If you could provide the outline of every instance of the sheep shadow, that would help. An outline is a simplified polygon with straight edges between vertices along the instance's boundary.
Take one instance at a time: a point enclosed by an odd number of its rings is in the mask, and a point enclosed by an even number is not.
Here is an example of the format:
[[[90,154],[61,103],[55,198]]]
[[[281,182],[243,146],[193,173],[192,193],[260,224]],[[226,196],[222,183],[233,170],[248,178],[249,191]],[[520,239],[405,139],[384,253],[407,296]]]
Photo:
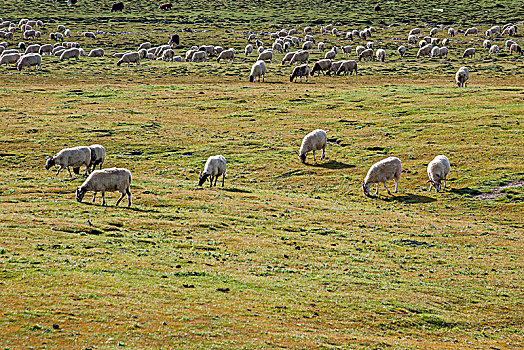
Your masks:
[[[418,195],[409,193],[405,195],[396,196],[394,195],[391,197],[385,197],[381,196],[373,197],[381,200],[387,202],[398,202],[406,204],[412,204],[429,203],[434,202],[437,200],[434,198],[422,195]]]
[[[450,190],[451,193],[456,194],[463,196],[466,195],[472,197],[477,196],[482,194],[482,192],[478,190],[465,187],[467,188],[461,188],[457,189],[453,188]]]
[[[333,160],[330,160],[324,163],[317,163],[311,164],[311,166],[329,169],[344,169],[355,168],[355,165],[349,164],[344,163]]]
[[[252,191],[248,190],[241,189],[237,188],[223,188],[223,191],[227,192],[240,193],[252,193]]]
[[[153,209],[142,209],[135,206],[128,207],[127,205],[123,205],[121,204],[117,207],[114,203],[112,204],[107,204],[107,199],[106,201],[106,205],[102,205],[102,203],[85,202],[81,202],[80,204],[97,207],[104,208],[111,208],[129,210],[137,212],[148,213],[157,213],[160,211]]]

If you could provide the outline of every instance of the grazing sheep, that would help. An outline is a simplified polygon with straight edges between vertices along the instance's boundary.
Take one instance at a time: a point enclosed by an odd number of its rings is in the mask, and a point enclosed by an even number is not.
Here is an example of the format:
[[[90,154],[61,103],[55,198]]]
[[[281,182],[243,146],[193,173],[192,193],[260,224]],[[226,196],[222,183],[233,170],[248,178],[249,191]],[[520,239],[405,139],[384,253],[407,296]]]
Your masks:
[[[430,41],[431,44],[433,45],[437,45],[439,42],[439,38],[432,38]]]
[[[120,2],[112,4],[111,11],[109,12],[112,12],[123,11],[124,7],[124,3],[123,2]]]
[[[168,43],[169,46],[171,46],[175,45],[175,47],[178,47],[180,43],[180,37],[179,35],[175,33],[176,34],[171,35],[171,37]]]
[[[58,164],[59,168],[55,176],[59,176],[58,175],[62,169],[67,168],[71,177],[72,175],[69,167],[72,167],[75,174],[79,174],[79,170],[81,166],[86,166],[86,175],[90,172],[91,156],[91,151],[89,147],[83,146],[77,146],[79,147],[67,148],[63,149],[53,156],[47,159],[45,167],[47,171],[54,166]]]
[[[51,53],[51,55],[58,56],[65,50],[65,47],[64,47],[60,45],[61,46],[58,46],[54,47]]]
[[[168,49],[163,51],[163,56],[162,54],[161,60],[167,61],[168,60],[172,60],[174,56],[174,50],[170,49]]]
[[[250,82],[254,82],[256,77],[258,77],[258,81],[260,82],[260,77],[262,77],[262,81],[264,81],[265,77],[266,69],[266,65],[264,61],[262,60],[258,60],[257,62],[253,64],[249,77],[248,77]]]
[[[506,40],[505,43],[505,49],[508,50],[510,49],[513,44],[516,44],[516,42],[512,40]]]
[[[348,74],[352,75],[354,71],[355,75],[357,75],[357,62],[353,60],[345,60],[347,61],[342,61],[339,67],[336,72],[337,75],[339,75],[343,72],[346,77]]]
[[[423,40],[420,40],[418,44],[419,48],[421,48],[429,44],[425,39],[421,39]]]
[[[313,42],[311,41],[305,41],[302,46],[302,50],[311,50],[313,47]]]
[[[496,25],[494,26],[493,26],[489,29],[492,33],[493,34],[497,34],[501,32],[501,27],[497,25]]]
[[[485,34],[486,38],[490,39],[493,35],[493,32],[492,34],[491,29],[490,31],[489,29],[485,31]]]
[[[94,144],[89,146],[89,148],[91,152],[91,160],[89,165],[92,170],[96,169],[96,166],[99,165],[101,170],[103,162],[104,164],[106,152],[105,148],[101,145],[97,144]]]
[[[381,182],[391,196],[391,193],[387,187],[386,182],[390,180],[395,180],[395,188],[394,192],[396,193],[398,189],[398,182],[400,181],[401,171],[401,162],[399,158],[395,157],[389,157],[373,164],[369,170],[362,184],[362,188],[365,195],[369,197],[369,189],[372,184],[376,184],[376,190],[374,196],[378,195],[379,185]]]
[[[277,51],[281,53],[283,53],[283,49],[281,44],[277,42],[276,42],[272,44],[272,49],[273,51]]]
[[[27,71],[27,68],[34,66],[38,69],[41,69],[41,65],[42,59],[41,55],[37,53],[30,53],[32,54],[27,54],[21,57],[18,62],[17,64],[17,68],[20,72],[24,67]]]
[[[501,35],[505,35],[514,36],[516,34],[517,30],[516,26],[509,26],[503,30],[501,34]]]
[[[448,31],[448,35],[451,35],[449,36],[454,37],[456,33],[455,29],[453,28],[449,28]]]
[[[264,46],[263,42],[257,39],[255,42],[255,44],[257,48],[262,47]]]
[[[345,56],[349,57],[351,53],[352,47],[348,45],[344,46],[342,46],[342,51]]]
[[[439,49],[439,56],[440,58],[445,57],[447,58],[448,52],[448,48],[444,46]]]
[[[36,36],[36,31],[32,29],[30,30],[28,30],[24,31],[23,35],[24,39],[35,38]]]
[[[478,29],[475,27],[470,27],[472,28],[468,28],[465,32],[464,34],[465,36],[472,35],[478,35]]]
[[[326,59],[331,59],[329,60],[335,59],[336,55],[336,52],[332,50],[331,50],[327,52],[326,51],[325,58]]]
[[[202,45],[199,47],[199,51],[205,51],[206,55],[209,56],[213,55],[215,47],[212,45]]]
[[[430,191],[432,186],[435,188],[436,192],[440,191],[442,185],[442,181],[444,181],[444,189],[446,186],[447,180],[447,176],[450,170],[450,163],[447,157],[443,155],[438,155],[428,164],[427,171],[429,179],[427,183],[431,183],[430,184],[428,191]]]
[[[281,62],[281,65],[283,65],[288,62],[290,62],[292,58],[298,51],[294,51],[296,52],[288,52],[283,58]]]
[[[500,52],[499,46],[497,45],[492,45],[490,48],[489,52],[489,56],[497,54],[497,56]]]
[[[366,40],[367,38],[367,32],[365,31],[359,31],[358,35],[362,40]]]
[[[259,54],[257,61],[263,60],[264,61],[270,61],[272,64],[273,52],[274,51],[266,50]]]
[[[40,45],[38,44],[32,44],[27,47],[25,51],[25,54],[34,53],[38,53],[40,49]]]
[[[375,48],[374,47],[374,42],[367,42],[366,44],[366,48],[371,49]]]
[[[429,33],[430,36],[435,36],[438,32],[439,29],[435,27],[436,28],[432,28],[430,31],[430,35]]]
[[[355,51],[357,55],[357,56],[361,56],[360,55],[366,48],[363,46],[360,45],[356,47]]]
[[[88,57],[103,57],[105,53],[103,49],[101,48],[98,48],[91,50],[88,55]]]
[[[7,69],[7,67],[8,64],[13,64],[17,63],[20,58],[20,54],[18,53],[10,53],[6,54],[2,54],[2,56],[0,56],[0,65],[5,64]]]
[[[323,42],[319,42],[317,46],[319,51],[323,52],[325,49],[325,43]]]
[[[293,69],[292,73],[290,76],[290,82],[296,81],[297,78],[300,77],[300,81],[302,81],[302,77],[305,77],[307,83],[308,81],[308,77],[310,74],[310,67],[306,64],[302,64],[304,65],[297,66]]]
[[[483,41],[483,48],[488,49],[490,48],[492,44],[490,40],[487,39]]]
[[[413,35],[420,34],[421,32],[420,28],[416,28],[412,29],[409,33],[409,35]]]
[[[152,45],[150,42],[143,42],[145,43],[141,43],[137,51],[144,49],[148,50],[149,49],[153,46]]]
[[[187,51],[185,57],[185,61],[188,62],[192,61],[193,55],[198,51],[196,50],[191,49]]]
[[[53,49],[53,45],[49,44],[44,44],[39,48],[39,52],[41,56],[42,55],[46,54],[51,55],[51,53]]]
[[[407,49],[406,48],[405,46],[399,46],[397,49],[398,54],[399,52],[400,57],[404,57],[405,54]]]
[[[220,61],[221,60],[227,60],[233,63],[235,55],[235,50],[232,48],[230,48],[230,49],[222,51],[219,55],[217,59],[218,64]]]
[[[304,165],[306,162],[306,158],[308,153],[312,151],[313,153],[314,160],[316,163],[316,158],[315,151],[322,150],[321,160],[325,159],[325,151],[327,144],[327,132],[321,129],[318,129],[311,132],[304,137],[298,154],[299,158]]]
[[[436,47],[433,47],[431,51],[431,55],[429,56],[434,57],[440,57],[440,48],[438,46],[434,46]]]
[[[428,56],[431,54],[432,46],[431,44],[428,44],[418,50],[417,55],[416,57],[418,58],[421,56]]]
[[[95,33],[91,32],[84,32],[83,34],[85,38],[89,38],[96,39],[96,37]]]
[[[443,38],[442,45],[445,46],[449,46],[450,40],[449,38],[445,38],[444,40]]]
[[[456,73],[455,79],[458,86],[459,87],[466,87],[467,85],[467,81],[469,78],[469,69],[466,67],[461,67]]]
[[[140,66],[140,54],[137,52],[126,52],[122,57],[117,63],[117,66],[119,66],[123,63],[127,63],[128,68],[130,63],[135,63],[135,66]]]
[[[463,54],[463,58],[469,57],[473,57],[474,59],[475,55],[475,51],[476,52],[475,48],[467,48],[464,52]]]
[[[71,30],[69,29],[67,29],[65,30],[63,35],[66,37],[71,38]]]
[[[222,175],[222,187],[224,187],[224,181],[227,169],[227,162],[225,158],[221,155],[217,155],[211,156],[207,159],[203,172],[200,173],[199,177],[199,181],[198,185],[202,186],[209,176],[210,186],[211,188],[213,185],[213,178],[215,181],[214,185],[216,186],[216,183],[219,176]]]
[[[418,37],[415,35],[409,35],[408,38],[408,43],[415,44],[417,43]]]
[[[97,192],[102,192],[102,205],[106,205],[105,196],[105,192],[119,192],[122,194],[114,206],[118,206],[119,204],[126,195],[128,196],[128,207],[131,207],[131,194],[130,189],[132,178],[131,172],[124,168],[108,168],[106,169],[93,171],[80,187],[77,188],[76,193],[76,200],[81,203],[87,191],[94,191],[93,202],[95,201]]]
[[[330,59],[325,59],[315,62],[311,71],[311,76],[313,76],[315,72],[319,72],[318,73],[319,76],[321,71],[325,76],[327,70],[329,70],[330,69],[332,62]]]
[[[304,33],[307,34],[312,32],[312,28],[309,26],[308,26],[304,28]]]
[[[514,52],[522,54],[522,48],[516,43],[515,43],[510,46],[510,53]]]
[[[291,65],[296,62],[306,63],[307,64],[309,60],[309,55],[310,55],[308,51],[297,51],[292,57],[290,61],[290,65]]]
[[[80,50],[77,48],[71,48],[63,51],[60,56],[59,60],[62,61],[65,59],[68,59],[75,58],[75,61],[77,61],[80,55]]]
[[[362,51],[358,57],[358,58],[360,62],[363,58],[367,58],[371,61],[373,57],[373,49],[364,49],[366,50]]]
[[[245,49],[244,53],[245,51],[245,56],[250,56],[253,51],[253,46],[251,44],[247,44],[249,45],[246,45]]]
[[[182,56],[174,56],[173,58],[173,62],[183,62],[183,60]]]
[[[376,57],[378,61],[380,61],[384,62],[386,57],[386,51],[383,49],[378,49],[376,52]]]
[[[267,50],[262,46],[257,49],[257,52],[259,55],[263,52]],[[271,51],[273,50],[269,50],[267,51]]]

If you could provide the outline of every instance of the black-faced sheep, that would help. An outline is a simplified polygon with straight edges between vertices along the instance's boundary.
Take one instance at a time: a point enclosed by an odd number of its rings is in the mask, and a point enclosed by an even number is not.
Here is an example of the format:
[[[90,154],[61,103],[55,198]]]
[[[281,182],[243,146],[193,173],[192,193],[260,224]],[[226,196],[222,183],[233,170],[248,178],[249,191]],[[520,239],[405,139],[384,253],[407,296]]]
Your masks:
[[[325,151],[327,144],[327,132],[321,129],[318,129],[311,132],[304,137],[298,154],[300,161],[305,164],[306,160],[307,154],[312,151],[313,153],[314,160],[316,163],[316,158],[315,151],[322,150],[321,160],[325,159]]]
[[[209,177],[210,183],[211,188],[213,184],[213,178],[215,181],[214,185],[216,186],[216,183],[219,176],[222,175],[222,187],[224,187],[224,181],[227,169],[227,162],[225,158],[221,155],[214,156],[210,156],[207,160],[203,172],[200,173],[198,186],[202,186]]]
[[[450,163],[447,157],[443,155],[438,155],[428,164],[427,171],[429,179],[427,183],[431,183],[428,190],[430,191],[432,186],[435,188],[436,192],[440,192],[443,180],[445,189],[447,181],[447,176],[450,170]]]
[[[369,189],[372,184],[376,184],[376,191],[374,195],[378,195],[379,185],[381,182],[391,196],[391,193],[387,187],[386,182],[390,180],[395,180],[395,188],[394,192],[396,193],[398,189],[398,182],[400,181],[401,171],[401,162],[399,158],[395,157],[389,157],[378,162],[373,164],[369,170],[362,184],[362,188],[365,195],[369,197]]]
[[[128,207],[131,207],[131,194],[130,189],[132,178],[131,172],[124,168],[108,168],[106,169],[93,171],[81,186],[76,189],[76,200],[81,203],[87,191],[94,191],[93,202],[94,202],[98,192],[102,192],[102,205],[106,205],[105,196],[105,192],[119,192],[122,194],[114,206],[118,206],[122,199],[127,195],[128,197]]]

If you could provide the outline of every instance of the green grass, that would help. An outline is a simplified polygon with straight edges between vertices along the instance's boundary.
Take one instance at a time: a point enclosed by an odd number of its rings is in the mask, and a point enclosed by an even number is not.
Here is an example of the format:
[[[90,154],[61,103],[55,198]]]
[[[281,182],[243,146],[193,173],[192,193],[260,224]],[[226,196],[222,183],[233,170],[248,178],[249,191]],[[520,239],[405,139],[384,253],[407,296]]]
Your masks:
[[[464,47],[481,45],[480,38],[456,37],[447,60],[415,60],[415,47],[404,60],[392,53],[408,29],[437,14],[436,22],[445,22],[450,13],[426,13],[434,7],[460,11],[469,4],[473,10],[455,23],[487,27],[482,9],[495,12],[497,24],[520,14],[511,0],[504,8],[455,2],[415,6],[413,2],[396,2],[409,25],[384,29],[379,16],[398,22],[390,8],[379,14],[372,13],[372,3],[350,4],[366,11],[340,11],[346,4],[323,3],[330,11],[299,9],[302,25],[322,19],[360,28],[356,15],[380,28],[373,39],[389,53],[386,63],[359,62],[359,75],[347,77],[312,77],[308,83],[289,84],[290,66],[280,66],[281,54],[269,65],[265,83],[249,84],[246,79],[254,57],[231,64],[143,61],[141,67],[116,67],[113,57],[66,62],[45,56],[42,71],[20,73],[12,68],[0,68],[0,115],[2,127],[0,142],[0,348],[243,348],[247,349],[420,348],[522,348],[523,186],[503,188],[495,200],[480,200],[476,196],[523,179],[523,93],[521,57],[504,54],[497,58],[460,59]],[[43,2],[37,14],[69,23],[84,48],[105,47],[108,55],[138,46],[144,39],[163,44],[170,33],[190,23],[197,33],[184,33],[180,55],[192,44],[214,43],[241,49],[246,42],[244,33],[225,34],[221,23],[231,22],[235,30],[252,28],[270,30],[273,7],[261,15],[239,3],[222,3],[211,23],[192,23],[208,15],[216,2],[196,11],[187,3],[177,3],[185,12],[158,13],[155,3],[129,2],[131,10],[116,14],[93,12],[94,5],[106,8],[110,2],[81,2],[75,7]],[[45,158],[68,146],[101,143],[107,149],[106,167],[125,167],[133,171],[132,208],[114,207],[117,194],[107,194],[108,205],[75,202],[74,192],[84,179],[44,170]],[[389,197],[382,188],[377,199],[363,196],[360,184],[371,164],[390,155],[399,156],[404,167],[398,193]],[[305,133],[317,128],[328,130],[327,160],[301,164],[296,154]],[[197,188],[198,175],[208,156],[221,153],[229,160],[225,188]],[[440,193],[427,192],[426,165],[437,154],[446,154],[452,163],[448,188]],[[6,19],[36,16],[33,3],[24,8],[17,2],[6,4]],[[455,70],[465,64],[472,72],[468,88],[455,88],[453,81]],[[133,33],[125,35],[100,34],[94,43],[76,34],[86,29]],[[330,45],[348,44],[344,39],[316,36]],[[296,23],[295,13],[282,11],[281,22]],[[324,13],[344,13],[345,19],[327,18]],[[170,26],[158,27],[165,16]],[[322,57],[315,49],[313,59]]]

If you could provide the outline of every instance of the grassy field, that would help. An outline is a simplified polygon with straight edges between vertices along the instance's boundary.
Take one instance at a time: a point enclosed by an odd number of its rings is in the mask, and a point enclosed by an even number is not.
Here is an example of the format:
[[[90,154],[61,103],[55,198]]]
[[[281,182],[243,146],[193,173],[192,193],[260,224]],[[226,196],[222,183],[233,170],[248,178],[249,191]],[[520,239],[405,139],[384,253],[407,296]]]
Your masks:
[[[373,11],[359,13],[379,29],[373,40],[388,51],[387,62],[359,62],[359,76],[311,77],[309,83],[289,84],[290,66],[280,66],[281,55],[269,65],[265,83],[249,84],[246,79],[254,57],[231,64],[143,61],[140,67],[116,67],[114,57],[60,63],[56,57],[45,57],[42,71],[22,72],[0,67],[0,115],[3,127],[0,144],[0,349],[221,348],[265,349],[408,348],[516,349],[524,346],[523,214],[524,186],[524,86],[522,57],[503,52],[498,58],[487,58],[480,38],[455,37],[447,60],[416,59],[414,46],[404,60],[392,53],[411,28],[426,19],[414,2],[395,2],[411,24],[387,29]],[[106,8],[110,2],[81,2],[71,9],[62,3],[43,2],[39,14],[68,23],[83,48],[105,47],[108,55],[138,46],[141,41],[163,44],[170,33],[190,23],[196,33],[183,33],[180,54],[193,44],[213,43],[240,49],[245,45],[245,20],[259,31],[277,25],[251,8],[266,2],[212,4],[198,12],[186,2],[177,3],[187,13],[155,11],[158,4],[134,2],[125,13],[96,15],[90,4]],[[133,173],[132,208],[113,207],[118,194],[107,194],[109,205],[76,202],[74,191],[85,179],[43,168],[47,158],[66,146],[102,143],[107,151],[105,167],[126,167]],[[363,196],[361,182],[372,163],[390,155],[399,157],[404,167],[398,193],[390,196],[381,188],[377,199]],[[301,164],[296,154],[304,135],[315,128],[328,130],[327,160]],[[225,188],[197,187],[198,176],[208,156],[222,154],[229,160]],[[450,187],[438,193],[427,191],[427,163],[440,153],[451,159]],[[489,25],[481,13],[486,7],[508,22],[519,16],[518,2],[507,1],[502,7],[482,2],[458,23]],[[13,20],[37,16],[18,2],[5,4],[2,18]],[[303,21],[286,12],[281,23],[310,24],[323,16],[300,9]],[[455,88],[454,71],[466,64],[472,72],[468,88]],[[339,19],[347,29],[364,27],[351,14]],[[460,58],[463,49],[473,45],[481,53],[473,60]],[[88,42],[78,32],[96,29],[107,32]],[[208,16],[212,6],[220,8],[216,20],[197,23],[199,16]],[[344,39],[324,36],[325,43],[341,45]],[[386,24],[398,20],[385,5]],[[236,32],[226,33],[221,24],[230,21]],[[427,2],[427,8],[443,8],[442,4]],[[148,18],[139,21],[141,4]],[[504,37],[494,39],[502,48]],[[372,2],[357,5],[372,9]],[[46,25],[46,35],[56,23]],[[163,18],[170,23],[158,28]],[[446,8],[467,4],[449,3]],[[313,60],[323,56],[315,50]]]

